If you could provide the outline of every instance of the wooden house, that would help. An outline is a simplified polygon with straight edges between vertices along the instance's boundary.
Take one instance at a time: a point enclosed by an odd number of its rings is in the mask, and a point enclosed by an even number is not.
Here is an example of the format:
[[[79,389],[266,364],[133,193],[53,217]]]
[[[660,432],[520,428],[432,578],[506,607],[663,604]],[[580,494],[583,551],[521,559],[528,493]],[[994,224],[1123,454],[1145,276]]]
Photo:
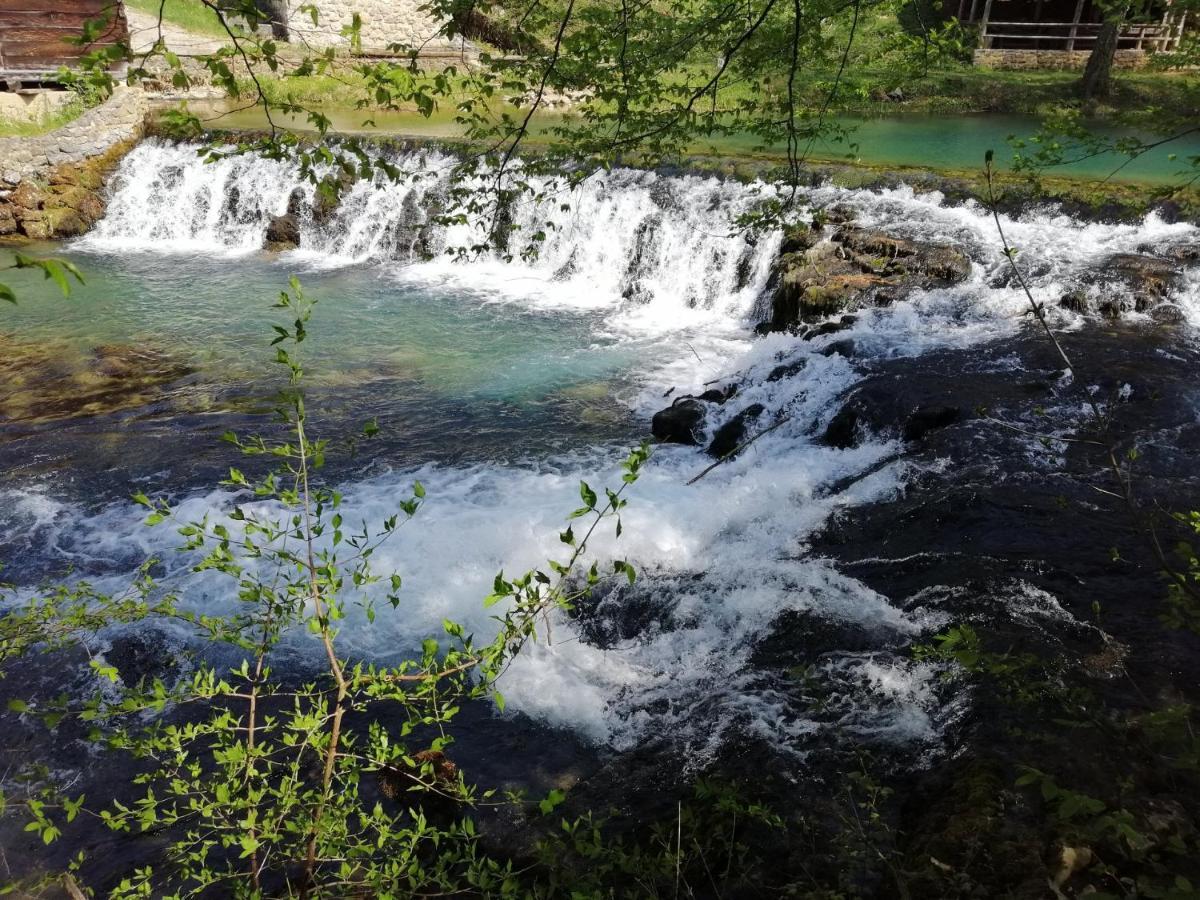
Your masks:
[[[78,63],[82,57],[104,47],[128,40],[128,28],[121,0],[0,0],[0,83],[23,83],[52,80],[60,68]],[[91,39],[85,42],[85,27]]]

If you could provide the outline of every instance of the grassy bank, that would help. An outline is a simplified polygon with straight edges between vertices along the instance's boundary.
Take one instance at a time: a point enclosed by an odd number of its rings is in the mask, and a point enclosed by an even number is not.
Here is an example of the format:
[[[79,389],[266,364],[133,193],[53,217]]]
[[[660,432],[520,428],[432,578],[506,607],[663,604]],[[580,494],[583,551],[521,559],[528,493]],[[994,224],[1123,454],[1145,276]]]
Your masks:
[[[829,109],[830,113],[871,117],[902,113],[929,114],[996,113],[1038,115],[1065,107],[1078,106],[1079,73],[1059,71],[993,71],[964,66],[931,71],[923,76],[898,70],[860,70],[844,74]],[[1155,108],[1200,116],[1200,73],[1124,72],[1116,75],[1114,92],[1107,102],[1090,106],[1088,113],[1104,122]],[[331,75],[261,78],[265,93],[272,101],[321,106],[352,107],[368,93],[365,80],[349,68]],[[799,85],[799,101],[808,113],[820,110],[830,95],[836,72],[809,72]]]
[[[201,35],[225,37],[227,34],[215,13],[198,0],[126,0],[127,6],[140,12],[157,17],[161,8],[163,20],[168,23]]]
[[[77,119],[87,110],[88,105],[82,97],[77,96],[60,108],[45,116],[32,120],[24,118],[7,118],[0,114],[0,137],[24,137],[45,134],[64,126]]]

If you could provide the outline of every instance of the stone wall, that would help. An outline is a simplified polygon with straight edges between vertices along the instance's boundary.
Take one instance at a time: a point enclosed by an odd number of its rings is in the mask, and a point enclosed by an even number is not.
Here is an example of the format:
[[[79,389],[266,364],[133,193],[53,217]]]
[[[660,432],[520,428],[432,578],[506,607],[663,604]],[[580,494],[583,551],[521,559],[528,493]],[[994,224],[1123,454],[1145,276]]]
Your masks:
[[[357,11],[362,21],[360,34],[364,52],[374,53],[386,52],[389,45],[396,43],[423,49],[424,53],[443,54],[456,49],[449,41],[435,38],[440,24],[422,10],[423,0],[287,0],[287,24],[290,42],[306,43],[316,48],[349,46],[349,39],[341,35],[342,28],[350,25]],[[312,5],[319,11],[318,25],[314,27],[311,17],[302,7]]]
[[[978,67],[1007,70],[1053,69],[1058,70],[1084,70],[1091,51],[1042,50],[1022,49],[975,49],[973,56],[974,65]],[[1146,65],[1149,56],[1145,51],[1133,50],[1117,50],[1114,59],[1114,69],[1140,69]]]
[[[58,129],[42,135],[0,138],[0,191],[12,188],[26,179],[35,179],[61,164],[80,162],[105,153],[111,146],[140,136],[147,110],[147,102],[143,91],[119,86],[108,101],[86,112],[77,119]]]
[[[148,106],[145,95],[137,89],[119,88],[107,102],[84,113],[80,118],[48,134],[25,137],[0,138],[0,237],[13,236],[40,240],[81,234],[104,214],[104,179],[128,149],[142,136]]]

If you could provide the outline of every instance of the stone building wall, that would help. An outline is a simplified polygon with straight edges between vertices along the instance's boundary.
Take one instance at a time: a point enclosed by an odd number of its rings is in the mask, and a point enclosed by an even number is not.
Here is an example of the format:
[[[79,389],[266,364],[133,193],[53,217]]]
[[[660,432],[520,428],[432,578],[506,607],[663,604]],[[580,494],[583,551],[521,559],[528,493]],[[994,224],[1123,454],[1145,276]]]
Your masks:
[[[362,20],[360,35],[364,52],[374,53],[386,52],[389,45],[397,43],[419,48],[428,53],[444,53],[456,49],[448,41],[435,38],[440,24],[421,9],[422,0],[287,0],[287,25],[290,42],[305,43],[316,48],[349,46],[349,40],[340,33],[351,22],[356,11]],[[315,6],[319,12],[318,25],[314,27],[310,14],[301,8],[308,5]]]
[[[1080,51],[1016,49],[975,49],[973,56],[974,65],[978,67],[1007,70],[1053,69],[1058,70],[1084,70],[1091,50]],[[1133,50],[1117,50],[1114,59],[1114,69],[1140,69],[1146,65],[1148,57],[1145,51]]]

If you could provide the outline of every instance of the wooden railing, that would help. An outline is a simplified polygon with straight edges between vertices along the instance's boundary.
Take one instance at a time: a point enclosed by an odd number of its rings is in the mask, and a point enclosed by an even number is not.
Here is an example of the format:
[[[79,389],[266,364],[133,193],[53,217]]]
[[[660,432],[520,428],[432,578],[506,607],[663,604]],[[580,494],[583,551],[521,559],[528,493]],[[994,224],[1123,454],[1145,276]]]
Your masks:
[[[994,47],[1015,48],[1031,44],[1030,49],[1091,50],[1103,26],[1098,23],[1066,23],[986,21],[981,23],[980,46],[986,49]],[[1182,32],[1174,23],[1129,24],[1122,27],[1118,37],[1118,49],[1154,51],[1169,51],[1177,48]]]
[[[1102,27],[1101,23],[1080,22],[1085,0],[1077,0],[1074,22],[1017,22],[992,20],[993,0],[986,0],[981,5],[980,0],[960,0],[960,22],[979,26],[980,47],[986,49],[1092,50]],[[1125,24],[1118,35],[1118,49],[1153,52],[1176,50],[1181,42],[1186,22],[1186,13],[1174,14],[1168,12],[1160,22]]]

